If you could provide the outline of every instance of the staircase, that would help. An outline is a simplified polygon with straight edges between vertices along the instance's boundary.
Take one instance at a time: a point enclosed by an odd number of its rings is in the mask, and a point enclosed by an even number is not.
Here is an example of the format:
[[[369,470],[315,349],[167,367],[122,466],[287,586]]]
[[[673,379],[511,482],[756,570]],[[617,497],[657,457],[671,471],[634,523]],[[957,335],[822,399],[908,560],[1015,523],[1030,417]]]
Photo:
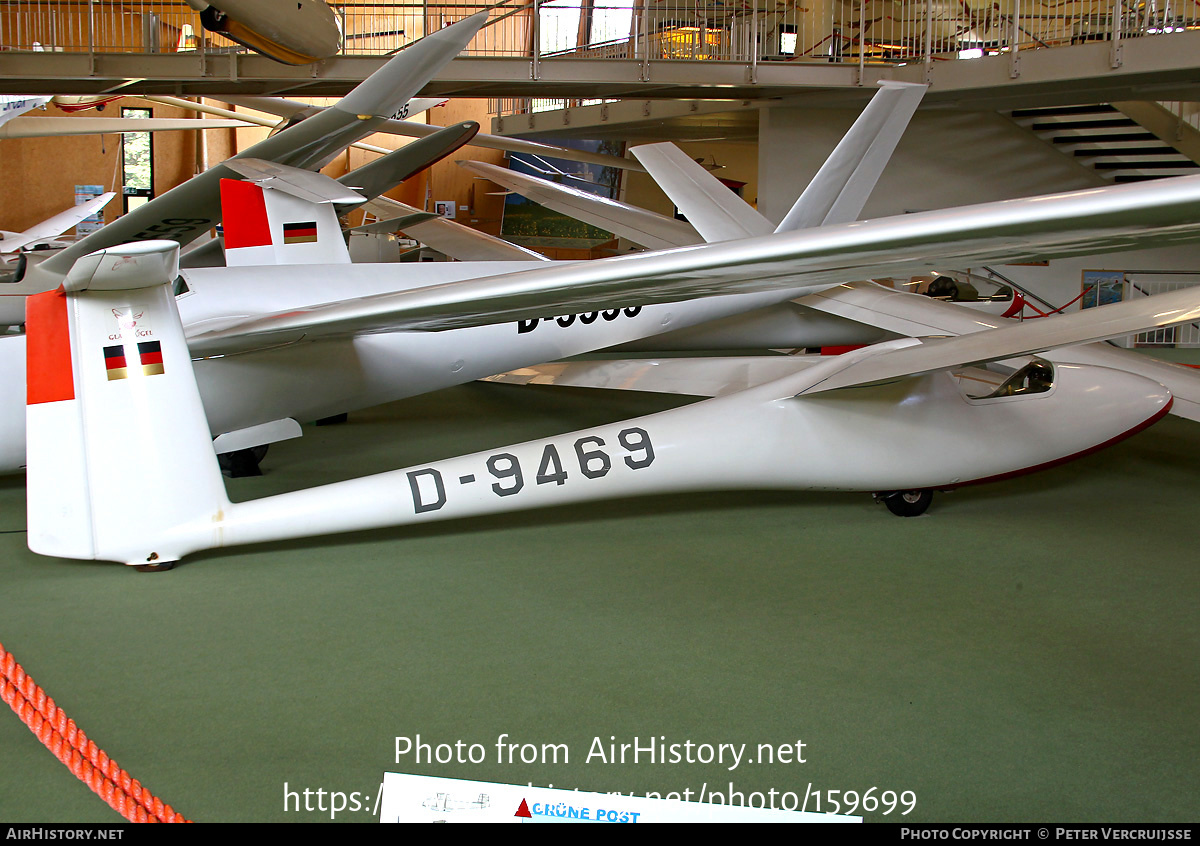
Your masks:
[[[1011,112],[1011,119],[1086,167],[1093,169],[1101,178],[1114,183],[1124,183],[1200,173],[1200,165],[1113,105],[1100,105],[1019,109]],[[1148,103],[1136,105],[1140,107],[1156,107]]]

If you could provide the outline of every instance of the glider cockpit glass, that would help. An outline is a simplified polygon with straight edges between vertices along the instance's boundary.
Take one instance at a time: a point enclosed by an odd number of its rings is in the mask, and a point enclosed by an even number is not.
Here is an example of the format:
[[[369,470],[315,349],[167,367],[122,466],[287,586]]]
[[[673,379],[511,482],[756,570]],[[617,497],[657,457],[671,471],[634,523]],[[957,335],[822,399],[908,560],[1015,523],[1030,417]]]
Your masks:
[[[0,265],[0,284],[9,283],[17,283],[23,280],[28,263],[28,259],[25,253],[20,252],[15,262]]]
[[[173,296],[177,299],[192,292],[186,280],[181,276],[177,276],[172,286],[172,290]]]
[[[285,120],[280,122],[275,128],[270,131],[269,136],[272,136],[285,129],[291,128],[304,120],[317,114],[323,110],[317,107],[309,107],[298,111],[294,113]]]
[[[1054,369],[1050,362],[1039,359],[1034,359],[1002,381],[990,391],[980,391],[991,379],[979,376],[981,372],[993,378],[999,376],[992,371],[981,371],[977,368],[971,368],[972,376],[967,376],[965,372],[959,375],[959,383],[968,399],[983,400],[1010,397],[1021,397],[1047,393],[1053,388],[1054,378]],[[975,383],[969,386],[963,383],[968,379]]]
[[[939,273],[931,279],[924,277],[915,277],[906,285],[907,289],[921,293],[932,298],[956,302],[974,303],[991,302],[1012,302],[1014,295],[1014,289],[993,279],[966,271],[955,271],[952,275],[948,273]]]

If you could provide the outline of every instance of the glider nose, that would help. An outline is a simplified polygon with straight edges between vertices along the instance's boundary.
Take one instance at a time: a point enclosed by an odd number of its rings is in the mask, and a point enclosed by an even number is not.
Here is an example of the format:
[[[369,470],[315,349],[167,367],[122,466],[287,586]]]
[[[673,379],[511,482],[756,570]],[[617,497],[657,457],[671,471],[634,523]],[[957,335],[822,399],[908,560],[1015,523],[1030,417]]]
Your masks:
[[[1174,398],[1168,388],[1146,377],[1127,372],[1092,366],[1059,365],[1057,369],[1060,386],[1068,396],[1063,397],[1071,411],[1070,419],[1064,420],[1065,425],[1075,425],[1092,432],[1092,438],[1096,443],[1088,452],[1110,445],[1139,432],[1156,422],[1169,412]]]

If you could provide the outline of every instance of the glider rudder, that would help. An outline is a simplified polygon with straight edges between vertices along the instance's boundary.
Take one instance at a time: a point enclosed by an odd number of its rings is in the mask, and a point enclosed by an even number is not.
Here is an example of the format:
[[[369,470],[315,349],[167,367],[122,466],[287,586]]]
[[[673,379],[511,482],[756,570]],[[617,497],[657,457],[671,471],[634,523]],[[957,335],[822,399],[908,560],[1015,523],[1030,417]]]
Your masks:
[[[172,241],[147,241],[95,252],[76,261],[61,290],[36,296],[30,310],[27,470],[28,543],[31,550],[47,555],[159,566],[197,547],[179,529],[213,523],[228,505],[170,283],[177,277],[179,245]]]

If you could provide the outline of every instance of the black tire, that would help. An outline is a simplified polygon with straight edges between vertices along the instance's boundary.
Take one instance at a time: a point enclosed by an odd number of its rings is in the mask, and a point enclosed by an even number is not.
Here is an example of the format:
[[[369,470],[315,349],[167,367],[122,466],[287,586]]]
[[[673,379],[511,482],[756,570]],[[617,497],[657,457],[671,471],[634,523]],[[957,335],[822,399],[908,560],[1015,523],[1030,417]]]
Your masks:
[[[921,515],[928,509],[932,501],[933,493],[931,489],[891,492],[880,496],[890,511],[895,515],[903,517],[912,517]]]
[[[256,476],[262,476],[262,471],[259,465],[267,453],[269,445],[261,445],[227,453],[218,454],[218,462],[223,474],[231,478],[238,478]]]
[[[134,569],[139,572],[163,572],[171,570],[175,567],[178,562],[171,561],[160,564],[152,564],[134,565]]]

